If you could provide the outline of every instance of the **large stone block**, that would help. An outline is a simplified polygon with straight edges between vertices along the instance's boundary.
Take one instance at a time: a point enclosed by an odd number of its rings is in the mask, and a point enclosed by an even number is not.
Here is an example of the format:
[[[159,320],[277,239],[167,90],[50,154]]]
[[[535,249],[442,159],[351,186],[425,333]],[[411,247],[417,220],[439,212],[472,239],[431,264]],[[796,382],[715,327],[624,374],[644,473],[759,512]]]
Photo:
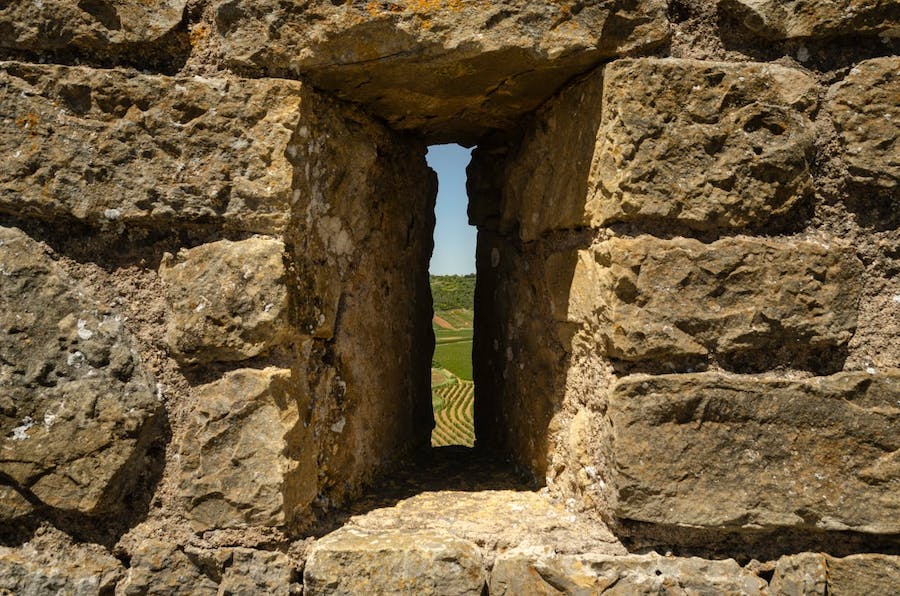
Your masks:
[[[5,158],[0,163],[0,213],[58,221],[75,219],[95,225],[136,225],[156,227],[169,224],[215,224],[235,229],[258,232],[280,232],[289,221],[294,163],[306,121],[314,118],[309,95],[298,82],[279,80],[244,80],[144,75],[122,70],[110,70],[0,62],[0,105],[5,116],[0,121],[0,141]],[[317,109],[325,113],[330,108],[318,104]]]
[[[694,60],[652,58],[616,61],[604,69],[603,122],[598,137],[587,208],[593,225],[633,221],[677,222],[693,229],[734,229],[763,224],[775,216],[786,214],[811,190],[810,161],[815,135],[810,115],[817,107],[817,88],[814,79],[801,71],[772,64],[707,62]]]
[[[892,594],[900,591],[900,557],[876,554],[860,554],[839,558],[820,553],[803,553],[798,555],[786,556],[778,560],[771,583],[771,593],[780,596],[797,596],[837,594]]]
[[[185,551],[184,547],[154,539],[144,539],[135,550],[129,553],[131,560],[126,576],[117,587],[116,593],[131,596],[150,594],[170,594],[174,596],[187,596],[191,595],[210,596],[217,595],[218,585],[197,563],[199,558]]]
[[[333,91],[345,98],[367,105],[396,128],[421,130],[434,142],[475,141],[486,131],[507,128],[523,115],[539,106],[570,78],[609,57],[652,48],[668,39],[666,4],[663,0],[611,0],[586,2],[506,0],[499,2],[457,0],[351,3],[320,0],[309,3],[300,11],[271,0],[218,0],[212,7],[216,28],[215,42],[227,63],[239,69],[283,75],[304,74],[319,87]]]
[[[38,2],[23,0],[11,0],[0,7],[0,47],[38,52],[42,51],[69,50],[88,51],[92,53],[110,53],[132,49],[136,46],[144,48],[151,46],[176,29],[182,21],[187,0],[125,0],[90,2],[71,0],[45,0]]]
[[[574,555],[559,555],[548,549],[518,548],[499,555],[491,572],[490,591],[491,596],[537,595],[628,594],[731,594],[758,595],[766,594],[767,584],[763,579],[742,568],[732,559],[711,561],[697,558],[664,557],[657,554],[617,556],[592,554]]]
[[[718,6],[720,13],[736,19],[749,31],[764,39],[777,40],[804,38],[820,39],[841,36],[855,36],[861,34],[879,34],[889,37],[897,37],[900,33],[900,4],[895,0],[719,0]]]
[[[302,593],[297,571],[287,556],[277,551],[262,551],[245,548],[225,548],[213,550],[203,550],[153,539],[143,539],[130,554],[130,567],[125,578],[118,585],[116,593],[128,596],[134,595],[159,594],[192,596],[197,595],[219,595],[252,596],[258,594],[285,596]]]
[[[632,362],[673,358],[704,359],[713,354],[733,359],[760,355],[775,360],[780,352],[788,360],[847,344],[855,329],[863,268],[853,252],[846,248],[814,242],[731,238],[707,244],[691,239],[664,240],[645,236],[608,240],[581,254],[568,288],[561,282],[558,295],[568,298],[568,304],[561,300],[559,316],[596,326],[605,353],[614,359]]]
[[[65,512],[93,515],[110,514],[119,508],[123,497],[146,468],[144,456],[153,439],[162,437],[162,408],[152,375],[144,367],[131,337],[125,330],[121,316],[88,297],[88,292],[71,279],[45,253],[44,248],[17,229],[0,227],[0,425],[3,456],[0,465],[0,520],[26,514],[32,501]]]
[[[900,185],[900,100],[900,57],[894,56],[864,61],[858,64],[843,81],[832,88],[829,94],[828,109],[834,120],[844,151],[844,157],[854,183],[895,192]]]
[[[48,594],[69,594],[77,596],[85,596],[97,594],[112,594],[117,584],[123,577],[125,571],[120,561],[97,545],[61,544],[38,539],[14,548],[0,546],[0,593],[22,596],[40,596]]]
[[[523,242],[535,241],[545,232],[557,230],[571,230],[584,227],[590,223],[587,201],[591,185],[590,172],[600,126],[603,84],[602,71],[598,69],[567,88],[541,108],[525,128],[522,138],[511,147],[505,147],[503,141],[480,143],[474,153],[467,184],[470,201],[470,220],[481,228],[508,234],[516,233]]]
[[[753,529],[797,528],[807,530],[853,531],[877,534],[896,534],[900,529],[900,468],[896,465],[900,446],[900,370],[881,373],[846,373],[804,380],[701,374],[626,377],[612,389],[609,402],[615,460],[616,516],[620,519],[698,528]]]
[[[263,370],[243,369],[226,374],[221,380],[202,387],[197,393],[195,406],[182,439],[179,453],[180,471],[180,490],[194,527],[198,530],[253,526],[286,526],[301,512],[317,494],[315,462],[316,455],[299,421],[300,404],[288,370],[270,368]]]
[[[348,527],[337,531],[316,542],[312,549],[304,570],[304,593],[311,596],[324,595],[384,594],[460,595],[482,596],[485,585],[485,578],[480,551],[475,544],[438,531],[369,531]]]
[[[288,311],[284,244],[278,239],[253,238],[237,242],[224,240],[180,251],[176,258],[164,259],[159,273],[165,283],[170,310],[166,339],[172,353],[181,362],[192,364],[219,361],[238,361],[252,358],[286,342],[289,336]]]

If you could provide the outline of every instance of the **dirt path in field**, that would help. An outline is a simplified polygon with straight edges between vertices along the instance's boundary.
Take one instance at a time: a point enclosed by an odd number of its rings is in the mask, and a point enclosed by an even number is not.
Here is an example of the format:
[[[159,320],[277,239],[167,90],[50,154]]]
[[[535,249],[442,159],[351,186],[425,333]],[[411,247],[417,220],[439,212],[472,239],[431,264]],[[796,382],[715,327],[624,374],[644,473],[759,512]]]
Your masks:
[[[435,314],[433,318],[433,323],[442,328],[442,329],[453,330],[455,329],[450,323],[438,315]]]

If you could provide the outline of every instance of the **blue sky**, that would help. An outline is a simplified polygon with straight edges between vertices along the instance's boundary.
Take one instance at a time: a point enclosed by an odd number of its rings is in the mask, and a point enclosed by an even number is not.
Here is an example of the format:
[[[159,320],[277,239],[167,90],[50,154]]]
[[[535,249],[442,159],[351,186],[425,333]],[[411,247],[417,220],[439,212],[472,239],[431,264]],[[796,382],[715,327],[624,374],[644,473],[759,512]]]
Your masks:
[[[456,145],[436,145],[430,147],[426,156],[429,166],[438,173],[439,187],[435,212],[436,224],[434,237],[435,247],[430,266],[430,273],[436,275],[467,274],[475,272],[476,229],[468,225],[467,211],[466,178],[465,169],[470,160],[472,150]]]

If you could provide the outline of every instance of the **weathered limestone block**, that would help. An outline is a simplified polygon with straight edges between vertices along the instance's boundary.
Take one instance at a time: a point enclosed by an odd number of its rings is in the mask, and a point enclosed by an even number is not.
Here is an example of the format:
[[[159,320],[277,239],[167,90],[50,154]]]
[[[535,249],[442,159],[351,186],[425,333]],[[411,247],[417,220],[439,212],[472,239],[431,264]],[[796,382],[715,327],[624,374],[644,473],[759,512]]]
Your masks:
[[[732,559],[710,561],[697,558],[663,557],[657,554],[617,556],[592,554],[574,555],[559,555],[546,548],[517,548],[498,556],[492,571],[490,581],[491,596],[581,594],[733,594],[758,595],[766,594],[767,583],[761,578],[742,568]]]
[[[306,563],[304,574],[304,593],[311,596],[322,595],[387,594],[401,593],[431,595],[462,595],[481,596],[485,585],[485,574],[479,549],[475,544],[455,537],[445,532],[429,531],[379,531],[373,532],[348,527],[337,531],[316,542]]]
[[[170,223],[191,224],[211,223],[239,230],[268,233],[282,230],[289,220],[296,142],[313,104],[325,112],[330,108],[316,103],[298,82],[271,79],[251,80],[184,78],[136,74],[125,70],[109,70],[3,62],[0,66],[0,131],[4,159],[0,162],[0,212],[51,220],[75,219],[98,225],[122,224],[159,227]]]
[[[199,557],[191,557],[181,546],[153,539],[146,539],[141,541],[136,550],[130,553],[131,561],[126,576],[117,587],[116,593],[128,596],[136,596],[148,594],[170,594],[176,596],[198,595],[203,596],[215,596],[218,592],[218,585],[214,579],[199,566]],[[209,561],[206,566],[212,566]]]
[[[224,548],[212,550],[202,550],[152,539],[143,539],[131,554],[131,560],[127,575],[117,588],[116,594],[129,595],[159,594],[188,595],[219,595],[252,596],[258,594],[271,594],[275,596],[285,596],[302,593],[297,573],[288,557],[280,552],[255,550],[246,548]]]
[[[298,160],[310,167],[298,168],[295,182],[298,194],[293,223],[283,237],[291,256],[291,306],[305,339],[298,348],[303,360],[295,380],[302,384],[312,406],[308,421],[318,449],[319,506],[339,505],[404,453],[429,443],[432,418],[429,368],[433,343],[428,267],[432,246],[437,178],[424,161],[426,146],[418,139],[401,136],[357,113],[342,118],[326,109],[311,115],[306,143],[299,144]]]
[[[603,86],[602,71],[598,69],[579,82],[568,87],[539,111],[525,130],[524,137],[511,148],[496,143],[484,142],[475,150],[467,184],[470,201],[470,218],[475,225],[508,235],[517,231],[520,239],[526,242],[534,240],[546,231],[575,229],[589,225],[590,217],[587,211],[587,199],[590,189],[590,171],[600,125]]]
[[[279,240],[258,237],[236,242],[224,240],[180,251],[176,258],[164,259],[159,273],[165,283],[171,311],[166,337],[170,350],[180,362],[192,364],[219,361],[241,361],[257,356],[287,341],[289,336],[284,244]]]
[[[843,81],[832,88],[829,94],[828,109],[834,120],[844,151],[844,156],[854,182],[871,187],[892,190],[900,188],[900,100],[900,57],[893,56],[864,61],[858,64]]]
[[[826,555],[819,553],[803,553],[799,554],[781,557],[777,562],[771,583],[771,593],[778,596],[825,596],[829,593],[828,588]]]
[[[672,221],[694,229],[735,229],[764,223],[769,219],[789,212],[811,189],[809,165],[815,134],[809,116],[817,105],[816,81],[801,71],[771,64],[706,62],[693,60],[648,58],[616,61],[604,69],[603,122],[599,132],[592,175],[593,190],[587,208],[594,226],[623,221]]]
[[[541,246],[524,247],[483,229],[479,233],[476,254],[478,277],[475,300],[479,329],[474,338],[473,356],[476,393],[474,422],[478,446],[504,453],[539,480],[545,479],[548,450],[548,425],[559,406],[560,394],[566,383],[566,357],[570,349],[570,339],[578,325],[554,316],[554,298],[567,298],[575,262],[576,251],[565,251],[570,258],[556,258]]]
[[[783,350],[790,356],[846,345],[855,330],[863,266],[850,249],[813,242],[730,238],[707,244],[691,239],[664,240],[644,236],[628,239],[620,238],[601,243],[592,249],[593,260],[581,254],[568,293],[563,285],[557,295],[568,296],[568,318],[597,325],[603,348],[611,358],[627,361],[643,361],[676,357],[703,358],[710,354],[738,355]]]
[[[719,12],[737,19],[748,30],[765,39],[778,40],[801,38],[826,38],[838,36],[878,33],[888,37],[897,37],[900,33],[900,4],[895,0],[719,0]]]
[[[666,3],[662,0],[609,0],[585,2],[505,0],[499,3],[482,0],[436,0],[383,3],[314,1],[300,11],[271,0],[220,0],[213,5],[219,48],[227,63],[241,70],[259,70],[272,74],[309,76],[316,86],[370,107],[395,128],[423,130],[431,142],[474,141],[487,130],[508,128],[516,119],[539,106],[566,81],[606,58],[655,47],[667,39]]]
[[[839,558],[819,553],[804,553],[797,555],[783,557],[778,561],[771,584],[771,591],[773,595],[795,596],[838,594],[860,594],[897,593],[900,588],[900,557],[876,554],[862,554]]]
[[[900,532],[900,467],[896,464],[900,446],[900,370],[880,373],[846,373],[804,380],[789,380],[766,377],[731,376],[712,373],[626,377],[613,388],[609,402],[615,458],[617,502],[614,507],[617,518],[663,524],[709,528],[795,528],[887,534]]]
[[[11,0],[0,7],[0,47],[34,51],[66,49],[113,52],[118,49],[129,49],[135,46],[148,46],[175,30],[182,20],[187,0],[124,0],[89,2],[70,0],[45,0],[38,2],[23,0]]]
[[[219,594],[242,596],[251,596],[257,594],[268,594],[274,596],[285,596],[302,593],[299,573],[285,554],[273,551],[262,551],[244,548],[230,549],[219,589]]]
[[[254,525],[269,526],[286,526],[316,495],[315,451],[311,448],[299,422],[300,404],[288,370],[270,368],[263,370],[242,369],[227,374],[220,380],[202,387],[197,393],[196,403],[180,446],[180,490],[194,527],[198,531]]]
[[[15,228],[0,228],[0,425],[3,455],[0,464],[0,483],[6,485],[0,493],[0,521],[26,513],[32,500],[62,511],[93,515],[110,514],[146,467],[144,456],[150,443],[161,434],[162,409],[151,374],[144,368],[135,346],[118,315],[93,300],[46,255],[43,247]]]
[[[116,558],[96,545],[64,545],[45,543],[38,539],[15,548],[0,547],[0,593],[24,596],[41,596],[47,594],[69,594],[79,596],[99,594],[112,594],[115,587],[126,571]]]

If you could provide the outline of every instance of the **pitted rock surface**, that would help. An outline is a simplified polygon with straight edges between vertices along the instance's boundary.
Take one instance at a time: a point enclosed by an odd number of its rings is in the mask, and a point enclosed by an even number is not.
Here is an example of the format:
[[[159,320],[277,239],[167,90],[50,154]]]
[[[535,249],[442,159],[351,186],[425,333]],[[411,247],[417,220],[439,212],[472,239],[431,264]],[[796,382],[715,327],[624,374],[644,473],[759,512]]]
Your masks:
[[[147,467],[144,457],[150,442],[161,436],[163,411],[153,377],[143,364],[119,314],[91,299],[87,291],[64,273],[39,244],[16,228],[0,228],[0,430],[3,454],[0,463],[0,521],[17,517],[36,507],[97,516],[110,514],[122,506],[121,500]]]
[[[212,41],[228,63],[242,71],[308,76],[318,88],[334,91],[342,98],[365,104],[396,128],[422,131],[432,142],[462,141],[471,143],[488,130],[505,128],[549,98],[566,80],[599,64],[604,58],[653,49],[668,39],[664,0],[591,0],[587,2],[505,0],[496,3],[483,0],[435,0],[390,2],[336,2],[317,0],[297,9],[274,1],[224,0],[213,4],[216,34]]]
[[[761,377],[721,375],[712,373],[626,377],[611,390],[610,403],[615,458],[617,502],[615,512],[619,518],[665,524],[700,527],[802,528],[892,535],[900,532],[900,467],[896,464],[900,446],[900,370],[877,373],[855,372],[795,381]]]
[[[88,2],[73,0],[44,0],[40,2],[30,2],[26,0],[11,0],[0,7],[0,47],[31,51],[75,49],[96,54],[127,50],[134,46],[151,47],[163,37],[177,29],[181,23],[187,0],[125,0]]]
[[[289,337],[288,306],[284,244],[279,240],[258,237],[236,242],[224,240],[181,251],[177,256],[165,259],[160,269],[160,276],[166,284],[171,311],[166,338],[171,351],[180,362],[190,364],[247,360],[286,343]]]

